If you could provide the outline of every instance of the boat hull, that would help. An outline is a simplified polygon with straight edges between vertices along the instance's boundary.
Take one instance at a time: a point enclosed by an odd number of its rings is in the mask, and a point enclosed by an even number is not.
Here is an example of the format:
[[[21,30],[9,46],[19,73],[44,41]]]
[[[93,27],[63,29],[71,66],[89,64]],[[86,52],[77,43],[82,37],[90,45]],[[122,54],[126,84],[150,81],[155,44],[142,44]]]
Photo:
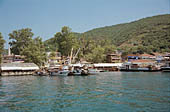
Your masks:
[[[161,68],[162,72],[170,72],[170,67],[163,67]]]
[[[59,71],[57,72],[53,72],[52,71],[51,76],[68,76],[69,72],[70,71]]]

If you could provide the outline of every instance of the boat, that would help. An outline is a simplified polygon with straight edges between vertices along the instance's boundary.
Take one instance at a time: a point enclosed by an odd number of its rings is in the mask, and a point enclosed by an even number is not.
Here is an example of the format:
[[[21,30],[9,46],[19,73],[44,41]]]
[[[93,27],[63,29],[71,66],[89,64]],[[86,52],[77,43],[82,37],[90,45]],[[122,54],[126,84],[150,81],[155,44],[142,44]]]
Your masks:
[[[168,67],[161,67],[162,72],[170,72],[170,66],[166,66]]]
[[[88,74],[91,75],[98,75],[101,71],[102,73],[102,70],[94,69],[88,69]]]
[[[87,76],[88,75],[88,71],[81,68],[76,68],[76,70],[73,66],[72,69],[68,75],[71,76]]]
[[[36,71],[34,75],[39,76],[45,76],[49,75],[48,72],[44,71],[37,71],[37,73]]]
[[[68,76],[68,75],[70,71],[69,72],[69,67],[67,66],[63,66],[62,70],[56,71],[54,71],[49,74],[52,76]]]
[[[170,72],[170,55],[166,56],[168,57],[165,62],[165,65],[161,67],[162,72]]]

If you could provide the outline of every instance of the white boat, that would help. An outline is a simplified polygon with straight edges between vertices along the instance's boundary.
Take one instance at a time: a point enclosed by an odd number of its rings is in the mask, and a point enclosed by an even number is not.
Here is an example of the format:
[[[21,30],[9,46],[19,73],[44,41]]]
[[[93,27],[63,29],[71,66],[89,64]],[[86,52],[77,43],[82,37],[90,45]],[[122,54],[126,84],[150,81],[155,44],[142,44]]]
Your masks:
[[[69,72],[70,72],[68,66],[64,66],[63,69],[58,71],[53,72],[52,71],[50,75],[53,76],[68,76]]]
[[[88,74],[93,75],[98,75],[101,71],[102,70],[94,69],[88,69]]]
[[[164,72],[170,72],[170,66],[166,66],[168,67],[161,67],[161,70]]]
[[[169,55],[169,60],[166,61],[164,66],[161,67],[162,72],[170,72],[170,57]]]

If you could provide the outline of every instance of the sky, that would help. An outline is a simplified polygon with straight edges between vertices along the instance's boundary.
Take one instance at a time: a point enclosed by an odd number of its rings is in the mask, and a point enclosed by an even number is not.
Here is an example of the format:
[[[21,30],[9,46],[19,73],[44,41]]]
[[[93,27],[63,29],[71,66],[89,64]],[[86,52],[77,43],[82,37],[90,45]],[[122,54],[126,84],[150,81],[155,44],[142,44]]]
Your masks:
[[[95,28],[113,25],[117,24],[130,22],[147,17],[158,15],[166,14],[170,14],[170,0],[0,0],[0,31],[6,41],[5,48],[9,47],[8,46],[9,38],[8,34],[14,30],[18,30],[24,28],[31,28],[33,33],[34,33],[34,37],[40,36],[45,40],[49,39],[49,38],[53,37],[56,32],[60,32],[63,26],[67,26],[71,28],[73,32],[78,32],[82,33]]]

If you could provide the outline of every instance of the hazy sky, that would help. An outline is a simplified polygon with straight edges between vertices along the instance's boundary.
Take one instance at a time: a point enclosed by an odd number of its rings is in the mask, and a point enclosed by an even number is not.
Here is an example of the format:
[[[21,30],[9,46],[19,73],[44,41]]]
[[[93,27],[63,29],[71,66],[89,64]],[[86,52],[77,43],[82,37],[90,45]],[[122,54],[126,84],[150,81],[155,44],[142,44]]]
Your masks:
[[[8,42],[8,34],[14,30],[28,27],[32,29],[36,37],[37,36],[41,36],[45,40],[52,37],[55,33],[60,31],[63,26],[68,26],[75,32],[84,32],[90,30],[94,28],[113,25],[121,23],[129,22],[140,19],[146,17],[163,14],[170,14],[170,0],[0,0],[0,31],[7,42]],[[7,43],[5,46],[7,47]]]

